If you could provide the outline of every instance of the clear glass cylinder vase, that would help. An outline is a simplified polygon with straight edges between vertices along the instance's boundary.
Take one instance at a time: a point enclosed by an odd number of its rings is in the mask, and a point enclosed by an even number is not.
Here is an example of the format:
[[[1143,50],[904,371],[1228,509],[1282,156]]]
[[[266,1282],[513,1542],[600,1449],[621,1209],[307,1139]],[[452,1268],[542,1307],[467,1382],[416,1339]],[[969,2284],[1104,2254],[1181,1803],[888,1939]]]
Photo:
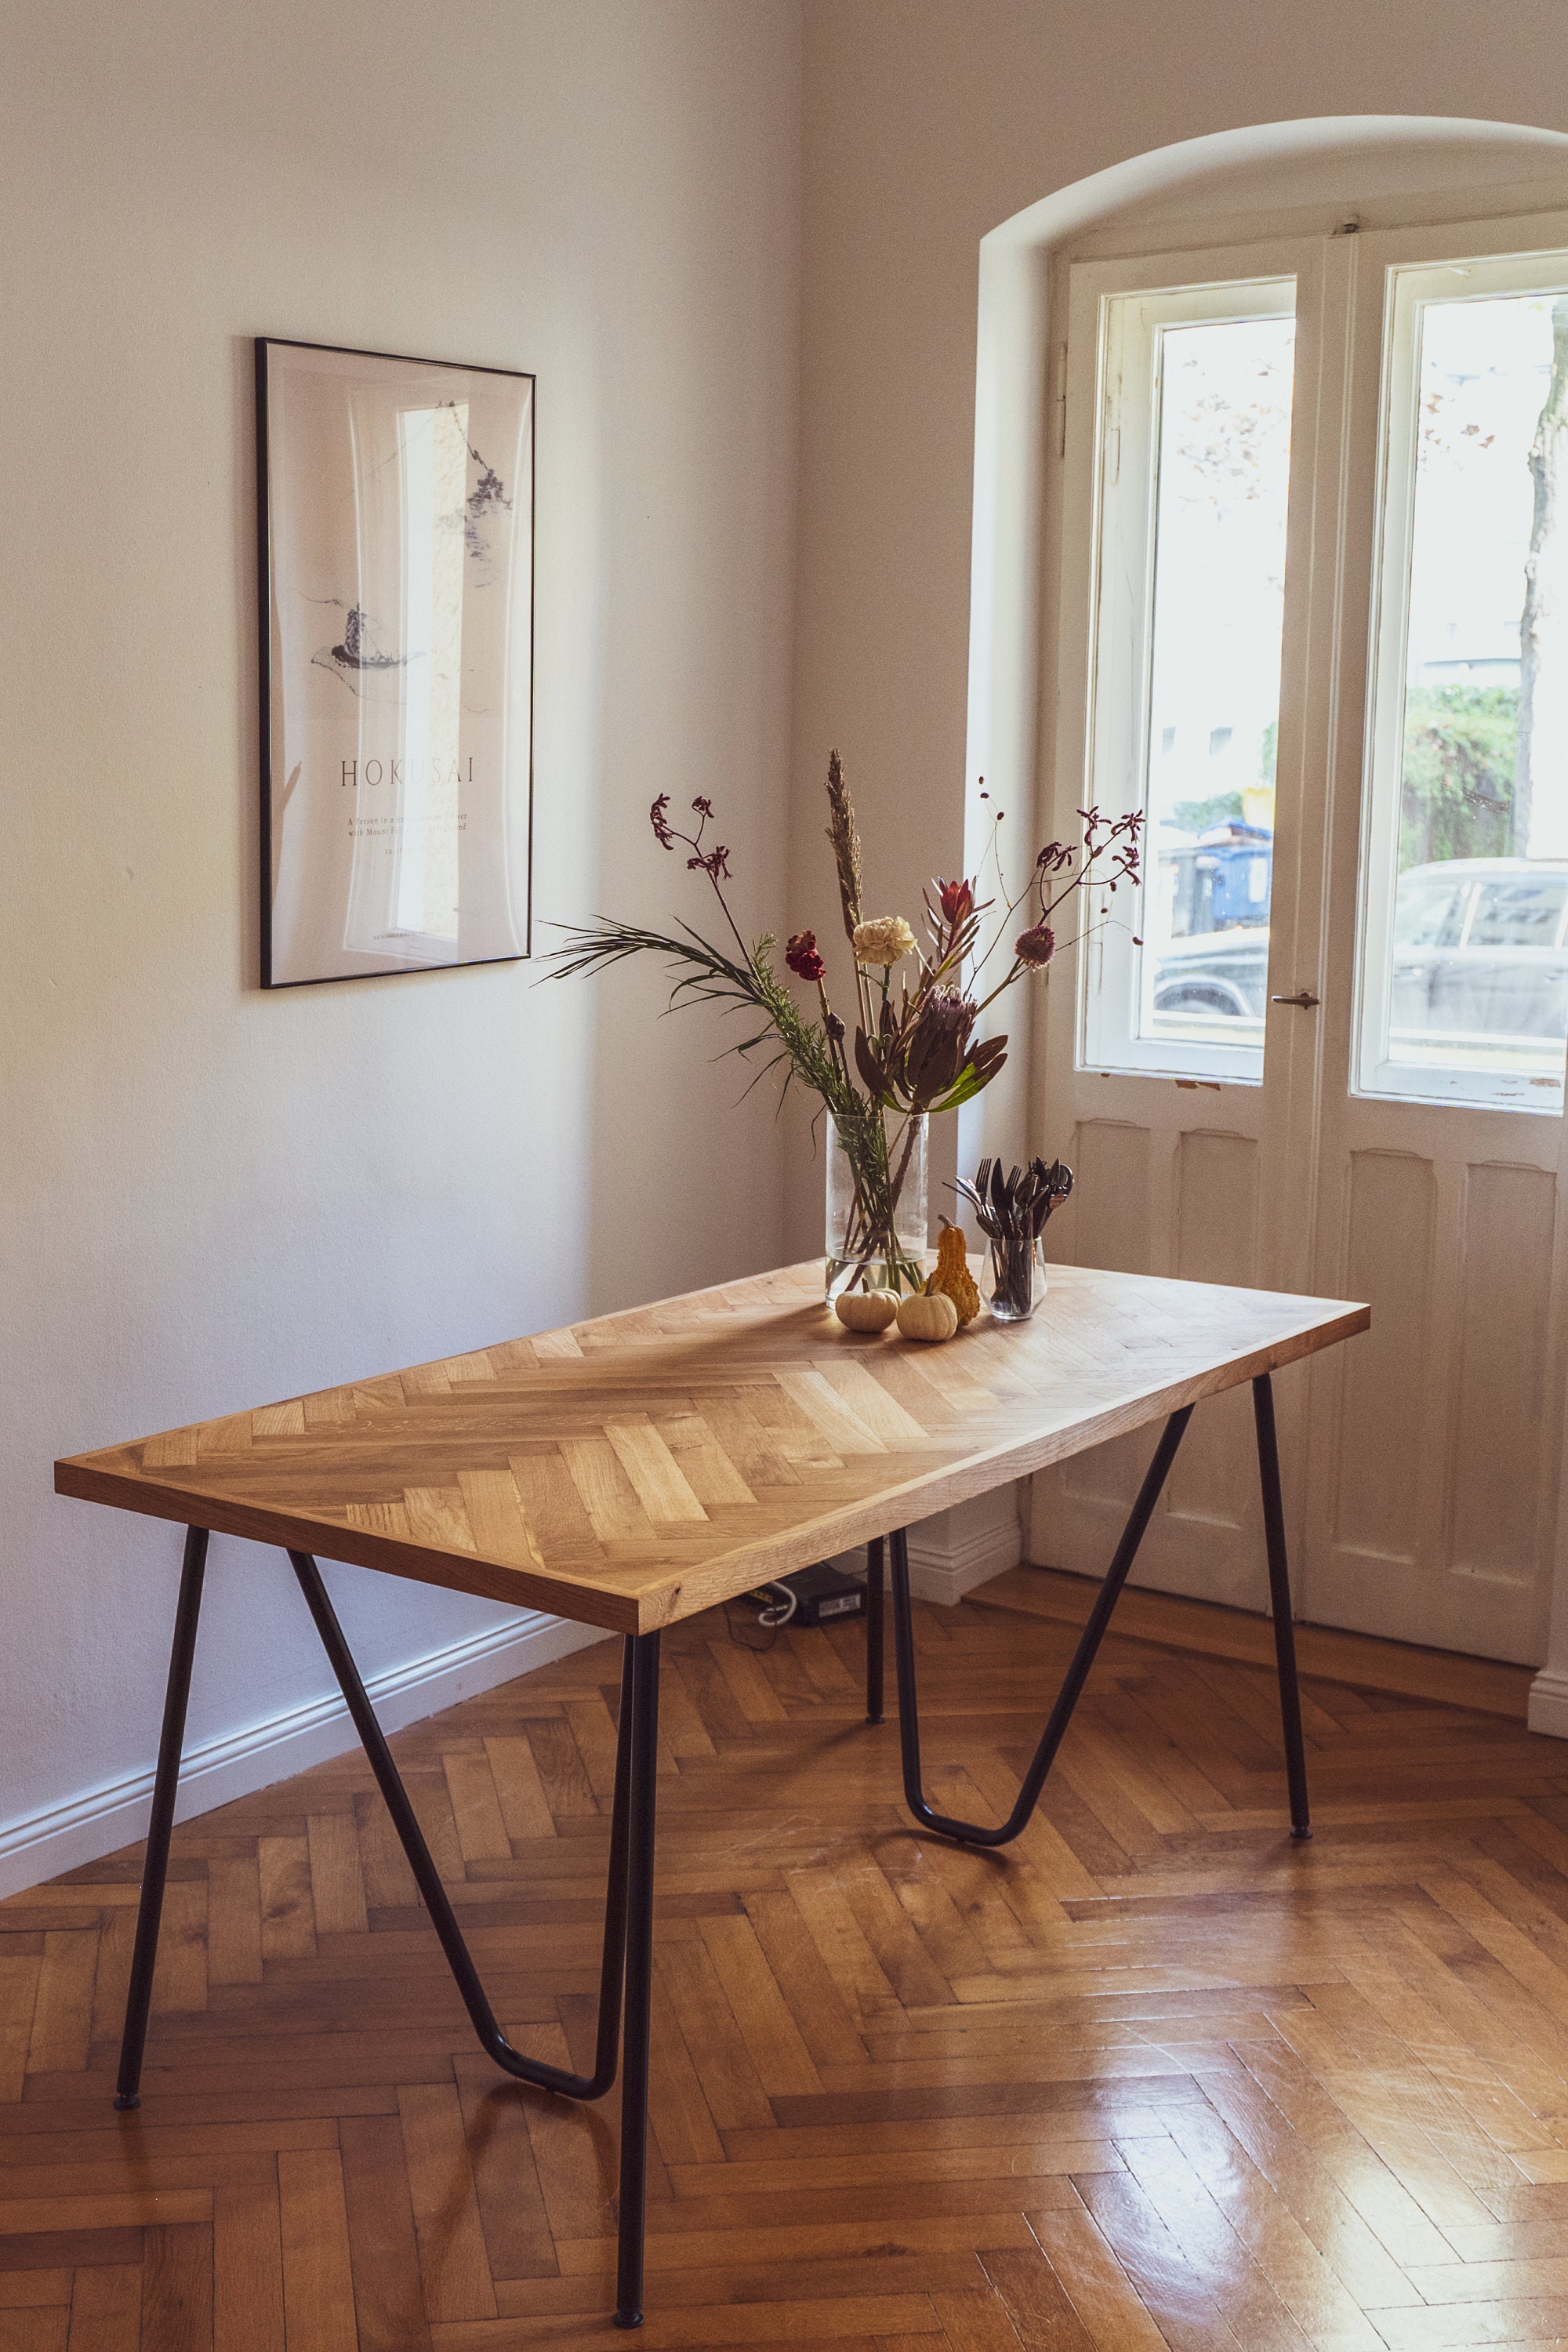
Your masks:
[[[825,1254],[826,1290],[830,1301],[847,1289],[886,1287],[905,1293],[921,1287],[926,1274],[928,1203],[927,1117],[882,1110],[859,1118],[828,1118]]]
[[[1028,1319],[1044,1293],[1046,1279],[1042,1250],[1038,1240],[1028,1236],[989,1240],[981,1287],[994,1319],[1008,1322]]]

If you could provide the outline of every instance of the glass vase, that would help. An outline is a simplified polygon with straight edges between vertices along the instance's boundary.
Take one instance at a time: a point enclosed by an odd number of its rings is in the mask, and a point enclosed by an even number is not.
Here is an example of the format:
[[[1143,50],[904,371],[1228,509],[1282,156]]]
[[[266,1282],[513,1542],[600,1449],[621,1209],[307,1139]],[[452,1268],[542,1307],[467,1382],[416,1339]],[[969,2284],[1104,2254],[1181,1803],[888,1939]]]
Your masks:
[[[927,1117],[883,1111],[849,1120],[828,1116],[825,1255],[827,1297],[832,1300],[846,1289],[886,1287],[905,1293],[921,1287],[927,1268]]]
[[[1030,1318],[1046,1288],[1045,1268],[1039,1242],[1031,1236],[988,1240],[982,1289],[994,1320],[1015,1323]]]

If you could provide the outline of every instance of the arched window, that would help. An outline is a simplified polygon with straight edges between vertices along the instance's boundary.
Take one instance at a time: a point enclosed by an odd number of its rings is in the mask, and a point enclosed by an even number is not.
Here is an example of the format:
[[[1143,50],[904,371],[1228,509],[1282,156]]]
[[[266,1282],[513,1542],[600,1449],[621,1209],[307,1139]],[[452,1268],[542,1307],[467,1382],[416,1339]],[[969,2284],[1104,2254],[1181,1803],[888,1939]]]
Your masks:
[[[1047,259],[1013,226],[984,260],[971,763],[1016,796],[1034,784],[1050,832],[1091,801],[1149,819],[1142,899],[1103,904],[1079,969],[1053,982],[1033,1053],[1031,1143],[1073,1160],[1079,1186],[1053,1241],[1081,1262],[1372,1300],[1373,1333],[1296,1387],[1288,1410],[1302,1510],[1303,1613],[1319,1621],[1531,1662],[1543,1654],[1568,1349],[1568,1160],[1563,1108],[1568,1018],[1568,145],[1536,134],[1405,125],[1326,132],[1248,133],[1253,153],[1096,222],[1065,209]],[[1235,1514],[1244,1432],[1222,1424],[1177,1481],[1143,1555],[1147,1582],[1255,1606],[1255,1530]],[[1096,1565],[1138,1469],[1125,1444],[1037,1478],[1031,1558]],[[1039,523],[1032,543],[1001,488],[1010,473]]]

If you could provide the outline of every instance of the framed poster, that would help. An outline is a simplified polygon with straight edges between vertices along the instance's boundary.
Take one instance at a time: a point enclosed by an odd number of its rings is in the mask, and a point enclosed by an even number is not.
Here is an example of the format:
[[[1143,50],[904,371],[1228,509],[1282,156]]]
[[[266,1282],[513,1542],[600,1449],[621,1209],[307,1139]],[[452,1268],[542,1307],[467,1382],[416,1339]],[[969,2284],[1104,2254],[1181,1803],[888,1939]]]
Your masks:
[[[530,951],[533,548],[533,378],[527,374],[258,338],[256,348],[261,636],[262,985],[270,988],[525,957]]]

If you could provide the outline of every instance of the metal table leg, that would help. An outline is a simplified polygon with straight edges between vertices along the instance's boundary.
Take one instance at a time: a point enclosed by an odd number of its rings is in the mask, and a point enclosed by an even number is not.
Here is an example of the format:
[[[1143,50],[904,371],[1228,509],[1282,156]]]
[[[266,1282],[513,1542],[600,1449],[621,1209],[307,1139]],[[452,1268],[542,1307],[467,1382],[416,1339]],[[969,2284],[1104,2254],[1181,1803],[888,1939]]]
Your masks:
[[[615,2082],[625,1991],[625,2022],[616,2326],[639,2326],[644,2259],[659,1653],[658,1633],[626,1638],[595,2068],[584,2076],[529,2059],[511,2047],[498,2025],[312,1556],[289,1550],[294,1570],[481,2045],[505,2073],[542,2089],[581,2101],[600,2097]],[[115,2105],[137,2106],[208,1536],[203,1529],[187,1530]]]
[[[892,1588],[900,1739],[906,1801],[921,1826],[964,1843],[995,1847],[1012,1842],[1030,1820],[1194,1408],[1186,1406],[1169,1420],[1011,1813],[998,1828],[966,1822],[935,1812],[923,1796],[913,1639],[905,1533],[892,1536]],[[1271,1381],[1266,1373],[1252,1382],[1278,1676],[1293,1839],[1311,1838],[1288,1566],[1286,1537]]]
[[[194,1528],[186,1530],[181,1579],[124,2024],[115,2106],[122,2110],[138,2108],[142,2063],[207,1548],[208,1531]]]
[[[575,2100],[598,2099],[612,2086],[616,2076],[626,1925],[629,1817],[636,1806],[630,1795],[633,1703],[633,1638],[624,1641],[622,1689],[595,2068],[585,2076],[526,2057],[510,2046],[495,2018],[313,1558],[290,1549],[289,1556],[479,2042],[493,2062],[516,2078]]]
[[[659,1639],[657,1632],[628,1640],[631,1686],[629,1712],[632,1719],[628,1930],[626,1951],[626,2007],[622,2100],[616,2326],[627,2329],[641,2326],[646,2209],[647,2141],[651,2008],[651,1975],[657,1790]]]
[[[877,1725],[884,1720],[884,1596],[885,1580],[883,1538],[873,1538],[867,1547],[866,1610],[867,1721]]]
[[[1015,1840],[1031,1817],[1192,1413],[1190,1405],[1176,1412],[1168,1422],[1090,1614],[1011,1815],[997,1828],[966,1822],[936,1812],[925,1801],[922,1787],[914,1649],[905,1533],[893,1535],[891,1576],[900,1739],[906,1803],[922,1827],[968,1844],[998,1847]]]
[[[1271,1380],[1266,1373],[1252,1381],[1276,1654],[1293,1839],[1305,1842],[1311,1837],[1288,1565],[1286,1538]]]
[[[626,1945],[628,1882],[637,1868],[633,1819],[645,1801],[651,1820],[651,1793],[644,1800],[633,1783],[633,1639],[624,1641],[622,1692],[594,2072],[584,2076],[531,2059],[513,2049],[499,2027],[315,1563],[310,1555],[290,1551],[289,1555],[481,2046],[504,2072],[542,2089],[581,2101],[601,2097],[616,2081]],[[194,1528],[187,1532],[115,2101],[121,2109],[140,2105],[140,2086],[208,1535]]]

